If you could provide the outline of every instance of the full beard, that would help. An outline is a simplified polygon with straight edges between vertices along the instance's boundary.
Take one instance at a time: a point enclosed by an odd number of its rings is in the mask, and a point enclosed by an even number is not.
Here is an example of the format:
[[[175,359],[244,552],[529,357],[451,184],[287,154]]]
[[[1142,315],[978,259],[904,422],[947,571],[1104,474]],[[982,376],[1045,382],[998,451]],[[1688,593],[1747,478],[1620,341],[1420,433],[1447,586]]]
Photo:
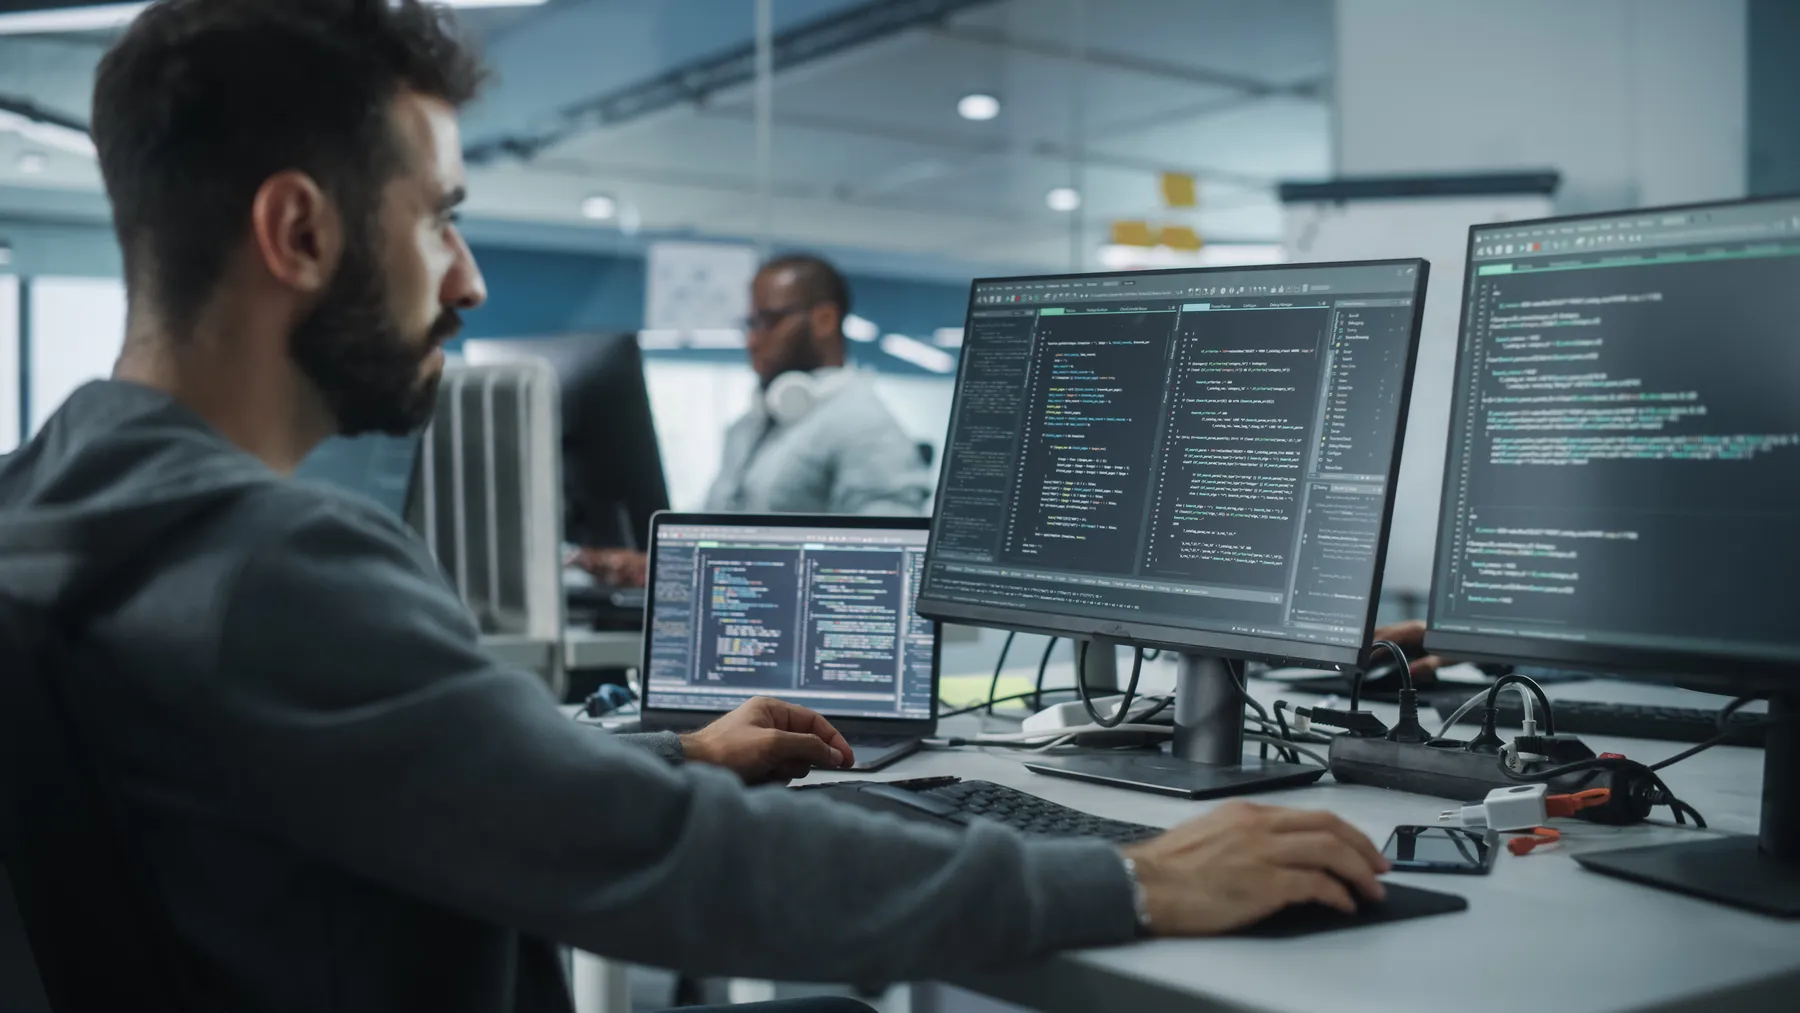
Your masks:
[[[392,311],[385,279],[376,264],[372,243],[364,239],[349,246],[324,299],[296,329],[290,340],[291,356],[314,385],[335,420],[338,434],[351,437],[373,432],[399,436],[418,431],[433,418],[442,371],[425,372],[425,362],[460,329],[460,316],[447,309],[424,334],[410,339]]]

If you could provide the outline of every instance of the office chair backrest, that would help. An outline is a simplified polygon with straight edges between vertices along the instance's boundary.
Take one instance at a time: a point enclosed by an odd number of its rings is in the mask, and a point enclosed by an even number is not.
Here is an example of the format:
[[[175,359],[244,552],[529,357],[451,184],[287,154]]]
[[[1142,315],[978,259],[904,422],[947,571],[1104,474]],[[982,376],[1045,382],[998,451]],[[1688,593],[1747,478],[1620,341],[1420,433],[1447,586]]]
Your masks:
[[[45,646],[39,629],[44,618],[13,602],[0,601],[0,779],[0,863],[5,866],[44,990],[53,1010],[180,1009],[178,987],[163,962],[152,955],[162,948],[152,942],[168,931],[144,900],[144,891],[100,792],[84,772],[85,750],[69,738],[45,660],[59,652]]]
[[[68,675],[72,648],[92,619],[116,607],[147,579],[153,554],[170,546],[178,531],[197,525],[223,502],[196,510],[112,568],[106,576],[52,609],[0,595],[0,866],[5,868],[46,996],[57,1012],[94,1010],[177,1011],[188,1009],[181,947],[121,824],[117,785],[78,716],[88,709]]]

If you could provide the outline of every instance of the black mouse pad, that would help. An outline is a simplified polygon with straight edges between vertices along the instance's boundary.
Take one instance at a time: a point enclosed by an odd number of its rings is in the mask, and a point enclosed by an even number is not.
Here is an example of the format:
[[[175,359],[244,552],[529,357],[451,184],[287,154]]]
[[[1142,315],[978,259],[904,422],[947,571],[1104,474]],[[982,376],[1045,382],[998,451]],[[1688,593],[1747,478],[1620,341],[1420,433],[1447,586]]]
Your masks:
[[[1388,898],[1379,904],[1363,903],[1355,915],[1348,915],[1326,906],[1314,904],[1289,907],[1262,921],[1239,931],[1238,935],[1259,938],[1290,938],[1463,911],[1468,908],[1468,900],[1459,896],[1384,882]]]

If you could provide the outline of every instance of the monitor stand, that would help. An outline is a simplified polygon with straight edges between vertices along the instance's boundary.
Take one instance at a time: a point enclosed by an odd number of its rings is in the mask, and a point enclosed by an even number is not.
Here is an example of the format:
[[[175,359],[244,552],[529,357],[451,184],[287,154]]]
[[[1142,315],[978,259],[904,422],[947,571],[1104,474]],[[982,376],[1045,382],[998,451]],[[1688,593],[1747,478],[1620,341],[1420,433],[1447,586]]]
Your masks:
[[[1178,658],[1174,737],[1166,750],[1153,753],[1127,752],[1048,758],[1025,763],[1026,768],[1038,773],[1187,798],[1203,799],[1301,786],[1315,782],[1326,772],[1322,767],[1261,760],[1244,757],[1244,695],[1222,657],[1183,654]],[[1110,659],[1114,642],[1094,637],[1087,653]]]
[[[1726,837],[1578,855],[1574,859],[1586,868],[1641,883],[1756,912],[1783,918],[1800,918],[1800,726],[1800,697],[1774,696],[1768,703],[1772,723],[1766,734],[1760,835]]]

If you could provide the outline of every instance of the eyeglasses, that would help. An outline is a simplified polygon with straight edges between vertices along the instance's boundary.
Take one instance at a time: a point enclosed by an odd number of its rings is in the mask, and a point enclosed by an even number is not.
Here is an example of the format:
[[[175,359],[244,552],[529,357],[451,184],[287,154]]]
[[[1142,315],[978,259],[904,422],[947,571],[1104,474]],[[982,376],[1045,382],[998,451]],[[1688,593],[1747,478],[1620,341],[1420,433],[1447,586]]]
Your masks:
[[[817,304],[805,304],[781,309],[757,311],[745,317],[741,322],[745,331],[750,332],[771,330],[789,318],[800,313],[809,312]]]

